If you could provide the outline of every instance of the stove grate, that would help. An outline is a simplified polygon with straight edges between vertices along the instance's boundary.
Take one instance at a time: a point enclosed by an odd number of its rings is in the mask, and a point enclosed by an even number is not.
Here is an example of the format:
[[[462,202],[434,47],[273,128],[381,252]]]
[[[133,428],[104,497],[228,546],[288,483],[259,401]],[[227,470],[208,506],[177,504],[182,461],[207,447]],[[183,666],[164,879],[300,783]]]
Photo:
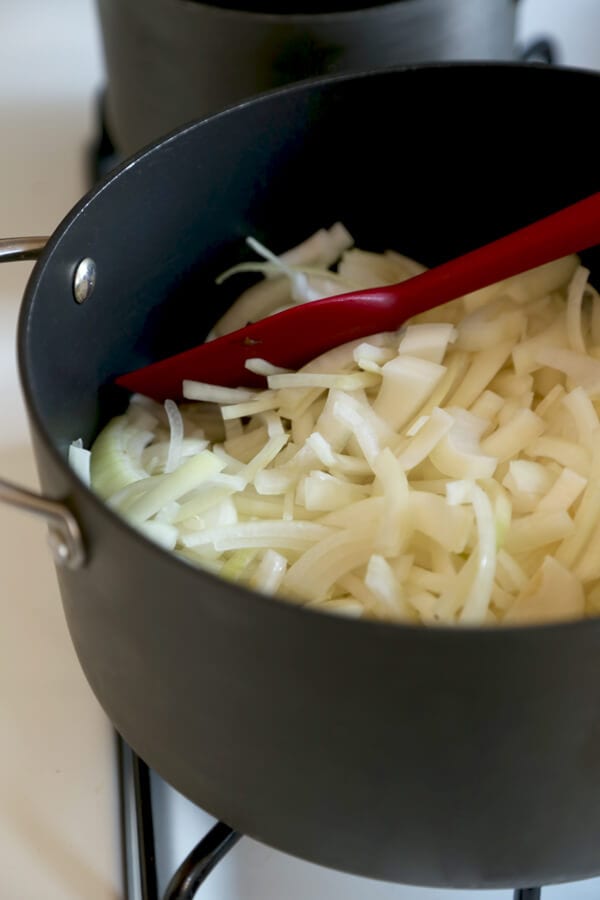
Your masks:
[[[186,857],[172,877],[163,896],[159,898],[155,848],[155,841],[150,772],[147,765],[119,738],[119,766],[125,855],[124,859],[127,900],[193,900],[204,882],[213,869],[243,836],[224,823],[218,821]],[[541,887],[528,887],[514,890],[514,900],[541,900]]]

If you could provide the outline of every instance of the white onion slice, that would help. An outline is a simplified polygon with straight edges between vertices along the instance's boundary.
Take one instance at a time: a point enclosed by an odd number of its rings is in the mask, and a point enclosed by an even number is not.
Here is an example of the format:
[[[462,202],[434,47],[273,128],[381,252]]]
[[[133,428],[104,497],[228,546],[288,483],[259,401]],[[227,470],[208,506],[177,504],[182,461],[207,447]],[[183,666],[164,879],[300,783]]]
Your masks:
[[[489,626],[504,621],[524,622],[599,613],[600,602],[600,301],[577,257],[568,257],[418,316],[398,331],[372,335],[331,350],[292,373],[257,357],[246,367],[268,379],[268,390],[234,389],[185,380],[182,406],[134,397],[128,411],[108,424],[93,445],[90,460],[91,486],[148,538],[225,578],[328,613],[411,623]],[[404,280],[423,268],[399,254],[348,249],[351,239],[341,225],[319,231],[280,257],[251,239],[263,261],[240,264],[229,271],[261,271],[266,278],[248,290],[215,327],[215,331],[332,291]],[[85,469],[86,451],[73,445],[68,454]],[[326,268],[339,260],[338,272]]]

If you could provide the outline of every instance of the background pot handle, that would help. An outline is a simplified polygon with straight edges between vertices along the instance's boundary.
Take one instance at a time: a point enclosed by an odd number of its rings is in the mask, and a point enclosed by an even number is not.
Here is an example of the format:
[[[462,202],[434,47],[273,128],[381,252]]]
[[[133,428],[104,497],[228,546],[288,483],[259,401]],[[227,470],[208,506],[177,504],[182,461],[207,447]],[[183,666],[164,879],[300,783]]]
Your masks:
[[[0,262],[10,262],[37,259],[49,239],[48,237],[34,236],[36,237],[21,237],[0,239]]]
[[[80,528],[74,516],[63,503],[48,498],[4,480],[0,478],[0,502],[22,509],[46,520],[49,530],[48,540],[56,564],[72,569],[79,569],[85,563],[85,552]]]

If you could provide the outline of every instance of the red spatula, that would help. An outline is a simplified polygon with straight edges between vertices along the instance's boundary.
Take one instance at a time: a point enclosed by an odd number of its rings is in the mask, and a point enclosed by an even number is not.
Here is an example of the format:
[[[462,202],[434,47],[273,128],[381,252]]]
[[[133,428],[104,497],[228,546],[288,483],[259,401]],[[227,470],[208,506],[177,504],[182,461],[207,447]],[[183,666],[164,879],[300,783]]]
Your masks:
[[[217,339],[119,377],[116,384],[159,400],[181,398],[182,380],[191,379],[227,386],[264,385],[264,379],[249,372],[244,365],[247,359],[260,357],[275,365],[295,369],[334,346],[378,332],[398,329],[406,319],[465,294],[569,254],[581,251],[600,242],[600,192],[588,197],[515,232],[401,283],[372,289],[356,291],[300,305],[267,318]]]

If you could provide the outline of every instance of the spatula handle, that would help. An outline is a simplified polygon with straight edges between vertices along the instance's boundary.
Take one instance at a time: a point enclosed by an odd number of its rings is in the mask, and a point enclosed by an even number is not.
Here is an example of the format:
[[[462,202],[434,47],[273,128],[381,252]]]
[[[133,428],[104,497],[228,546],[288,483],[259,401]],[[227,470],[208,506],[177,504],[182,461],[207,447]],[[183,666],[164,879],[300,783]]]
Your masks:
[[[410,306],[415,310],[408,315],[412,315],[561,257],[584,250],[600,242],[600,193],[596,193],[538,221],[430,270],[399,286],[398,296],[403,295],[403,314],[407,315],[408,287],[410,282]]]

